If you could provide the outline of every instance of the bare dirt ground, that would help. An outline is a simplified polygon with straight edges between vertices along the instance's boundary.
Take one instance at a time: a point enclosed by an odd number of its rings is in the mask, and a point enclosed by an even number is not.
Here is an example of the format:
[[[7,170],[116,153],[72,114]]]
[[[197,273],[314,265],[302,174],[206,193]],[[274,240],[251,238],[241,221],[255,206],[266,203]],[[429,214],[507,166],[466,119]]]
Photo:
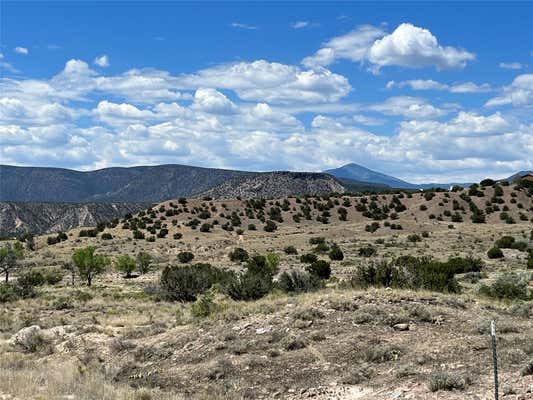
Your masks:
[[[504,248],[504,259],[490,260],[486,252],[501,236],[508,235],[527,242],[531,236],[532,199],[520,191],[513,198],[511,188],[505,188],[504,201],[516,223],[510,225],[501,220],[498,211],[487,215],[487,223],[471,224],[469,206],[455,193],[439,193],[428,201],[419,193],[400,199],[407,208],[388,222],[402,225],[401,231],[384,226],[384,219],[373,234],[364,228],[374,221],[355,209],[361,198],[350,198],[346,221],[339,220],[338,207],[342,207],[343,196],[333,208],[327,225],[314,220],[321,213],[313,208],[311,220],[293,221],[301,203],[289,198],[289,210],[282,212],[283,221],[275,232],[264,232],[261,220],[247,218],[243,201],[188,200],[188,211],[198,207],[217,208],[201,223],[219,221],[208,234],[185,225],[199,213],[184,212],[165,218],[169,234],[152,242],[131,239],[132,231],[121,226],[105,229],[114,239],[78,237],[79,229],[69,232],[69,240],[53,245],[46,245],[46,235],[37,239],[37,250],[27,254],[26,261],[38,267],[58,266],[69,259],[74,249],[91,245],[110,257],[147,251],[155,257],[155,269],[148,274],[128,280],[110,269],[87,288],[77,279],[74,286],[67,275],[59,285],[41,287],[38,297],[0,304],[0,399],[276,399],[493,399],[492,356],[488,328],[491,319],[497,320],[501,399],[518,400],[533,399],[533,376],[520,373],[533,357],[533,301],[498,301],[478,294],[479,285],[491,282],[504,271],[517,271],[528,275],[529,290],[533,289],[532,271],[526,268],[527,253]],[[208,262],[219,267],[241,268],[228,259],[228,252],[238,246],[258,255],[272,250],[281,256],[280,270],[303,268],[298,256],[311,251],[310,238],[320,236],[341,246],[345,260],[332,262],[333,276],[322,291],[290,296],[277,291],[258,301],[238,302],[217,294],[218,311],[207,318],[192,317],[190,304],[162,301],[151,295],[164,266],[176,262],[176,254],[187,249],[195,254],[194,262]],[[461,295],[380,288],[361,289],[344,288],[342,284],[361,263],[390,259],[403,255],[431,256],[442,261],[452,256],[475,256],[484,262],[483,274],[475,279],[467,275],[457,277],[463,289]],[[13,342],[18,331],[38,325],[42,341],[27,348]],[[454,198],[464,207],[463,222],[453,222],[443,212],[451,209]],[[230,232],[220,228],[233,211],[240,213],[241,225]],[[446,380],[457,385],[455,390],[431,391],[431,385]],[[372,245],[377,253],[370,258],[359,256],[359,248]],[[484,197],[472,198],[481,209],[492,194],[489,187]],[[299,255],[285,255],[282,250],[290,244],[297,248]],[[378,195],[376,202],[389,205],[393,195]],[[421,236],[420,242],[407,240],[412,233]],[[249,223],[255,223],[258,230],[247,230]],[[172,238],[177,231],[184,235],[179,239]],[[519,219],[522,212],[529,220]],[[173,208],[165,201],[165,210]],[[158,220],[166,212],[157,212]]]

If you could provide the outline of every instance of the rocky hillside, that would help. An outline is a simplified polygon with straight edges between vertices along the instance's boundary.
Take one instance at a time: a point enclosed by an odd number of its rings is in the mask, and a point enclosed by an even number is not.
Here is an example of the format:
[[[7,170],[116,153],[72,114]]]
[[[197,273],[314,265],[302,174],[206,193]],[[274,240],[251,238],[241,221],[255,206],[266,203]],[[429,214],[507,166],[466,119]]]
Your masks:
[[[208,196],[217,199],[232,199],[240,197],[244,199],[255,198],[277,198],[291,196],[316,195],[322,195],[330,193],[343,193],[347,190],[340,182],[330,175],[321,173],[291,172],[281,171],[277,172],[259,173],[254,175],[234,178],[214,188],[201,193],[199,197],[204,196]]]
[[[10,236],[28,232],[36,234],[64,231],[74,228],[95,226],[101,222],[107,222],[124,216],[129,213],[134,213],[149,206],[149,203],[87,203],[83,204],[69,203],[48,203],[26,202],[0,202],[0,236]]]

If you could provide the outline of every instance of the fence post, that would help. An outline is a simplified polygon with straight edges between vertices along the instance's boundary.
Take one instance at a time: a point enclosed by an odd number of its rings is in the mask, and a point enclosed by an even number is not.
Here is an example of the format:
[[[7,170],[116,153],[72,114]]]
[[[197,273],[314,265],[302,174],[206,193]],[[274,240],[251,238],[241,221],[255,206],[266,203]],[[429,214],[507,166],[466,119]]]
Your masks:
[[[494,392],[495,396],[495,400],[499,400],[499,389],[498,376],[497,355],[496,332],[495,322],[493,319],[491,322],[491,330],[492,346],[493,360],[494,378],[494,382],[495,390]]]

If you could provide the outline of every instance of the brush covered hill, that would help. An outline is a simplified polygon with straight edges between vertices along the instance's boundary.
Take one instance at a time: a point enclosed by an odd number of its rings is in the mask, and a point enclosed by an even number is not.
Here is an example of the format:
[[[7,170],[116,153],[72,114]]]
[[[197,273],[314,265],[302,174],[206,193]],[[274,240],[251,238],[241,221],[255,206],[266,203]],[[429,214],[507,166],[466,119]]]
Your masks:
[[[344,193],[346,190],[344,186],[331,175],[320,173],[294,172],[283,171],[277,171],[233,178],[210,190],[204,192],[200,195],[210,197],[217,199],[228,199],[241,198],[245,199],[256,198],[279,198],[291,196],[317,196],[326,195],[332,193]]]
[[[124,217],[127,213],[135,213],[149,206],[149,203],[55,203],[33,202],[0,202],[0,236],[13,236],[29,232],[37,234],[65,231],[78,227],[96,226],[97,224]]]
[[[340,181],[330,175],[321,173],[287,172],[253,173],[172,165],[153,167],[112,168],[91,172],[81,172],[49,168],[25,168],[0,166],[1,199],[7,200],[0,205],[0,235],[15,235],[27,232],[38,234],[55,232],[78,227],[96,226],[98,222],[107,222],[146,207],[151,203],[182,197],[210,197],[218,199],[239,198],[271,198],[351,192],[390,189],[386,186],[347,180]]]
[[[489,231],[495,226],[508,227],[530,225],[533,218],[532,192],[520,187],[495,185],[494,187],[476,187],[455,192],[435,191],[409,193],[352,195],[340,194],[311,197],[288,197],[277,199],[213,199],[207,197],[166,201],[123,219],[117,224],[94,233],[93,237],[80,237],[76,246],[104,244],[121,251],[135,244],[134,249],[152,252],[157,248],[162,257],[171,257],[185,242],[187,249],[201,247],[200,251],[206,255],[205,262],[211,262],[227,253],[229,243],[258,239],[260,251],[267,251],[277,234],[297,234],[304,237],[308,234],[330,231],[333,237],[349,237],[362,231],[376,237],[416,234],[421,235],[422,231],[443,230],[459,233],[466,229]],[[69,240],[53,248],[69,248],[75,243]],[[113,240],[100,240],[104,232],[112,236]],[[79,228],[70,232],[71,237],[79,237]],[[41,241],[46,247],[46,238],[42,237]]]

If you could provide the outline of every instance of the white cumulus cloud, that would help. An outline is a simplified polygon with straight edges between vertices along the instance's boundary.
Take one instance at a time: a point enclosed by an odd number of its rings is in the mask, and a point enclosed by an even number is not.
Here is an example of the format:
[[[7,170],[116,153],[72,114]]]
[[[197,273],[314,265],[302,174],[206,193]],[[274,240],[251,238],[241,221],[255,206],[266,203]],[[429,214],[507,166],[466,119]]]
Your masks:
[[[237,107],[223,93],[211,88],[199,89],[195,92],[192,108],[195,109],[214,114],[231,114],[237,112]]]
[[[464,50],[449,46],[441,46],[436,38],[429,30],[418,27],[408,23],[403,23],[396,28],[391,34],[387,35],[382,38],[375,41],[368,51],[368,60],[378,69],[385,66],[392,66],[392,65],[417,68],[417,67],[434,66],[438,69],[461,68],[465,66],[467,62],[475,58],[474,54]]]
[[[519,70],[524,68],[524,65],[520,63],[516,62],[504,63],[506,62],[501,62],[499,65],[499,67],[504,69]]]
[[[235,28],[251,30],[256,30],[257,28],[256,26],[248,24],[238,22],[235,22],[231,23],[231,26]]]
[[[427,102],[425,99],[406,96],[389,97],[384,102],[372,105],[367,108],[370,110],[377,111],[386,115],[399,116],[415,119],[431,119],[440,117],[449,113],[450,111],[445,109],[436,107]]]
[[[516,107],[529,107],[533,106],[533,74],[524,74],[516,77],[510,85],[504,87],[501,94],[499,96],[489,99],[485,105],[488,106],[498,106],[510,104]]]
[[[356,62],[360,62],[366,59],[368,51],[377,38],[382,37],[385,33],[382,29],[369,25],[363,25],[344,35],[336,37],[325,43],[314,55],[304,58],[302,64],[308,67],[326,66],[331,64],[338,59],[347,59]]]
[[[408,87],[414,90],[435,90],[448,91],[452,93],[483,93],[492,91],[491,87],[488,83],[478,84],[471,82],[465,82],[449,84],[442,83],[434,80],[425,80],[417,79],[415,80],[409,80],[396,82],[394,81],[389,81],[386,86],[387,89]]]
[[[308,21],[297,21],[293,23],[290,25],[294,28],[292,29],[301,29],[309,26],[310,24],[310,22]]]
[[[27,48],[18,46],[14,48],[14,52],[19,53],[17,54],[27,55],[29,54],[29,50]]]
[[[408,23],[402,23],[389,35],[380,28],[368,25],[362,26],[344,35],[334,38],[326,43],[312,56],[306,58],[301,62],[308,67],[326,66],[339,59],[346,59],[356,62],[367,62],[373,72],[379,72],[380,68],[388,66],[397,66],[415,68],[433,66],[438,69],[463,68],[466,63],[476,58],[474,54],[466,50],[450,46],[441,46],[436,37],[427,29],[421,28]]]
[[[110,65],[109,61],[109,57],[106,55],[102,55],[97,57],[94,59],[94,64],[95,64],[103,68],[107,67]]]

